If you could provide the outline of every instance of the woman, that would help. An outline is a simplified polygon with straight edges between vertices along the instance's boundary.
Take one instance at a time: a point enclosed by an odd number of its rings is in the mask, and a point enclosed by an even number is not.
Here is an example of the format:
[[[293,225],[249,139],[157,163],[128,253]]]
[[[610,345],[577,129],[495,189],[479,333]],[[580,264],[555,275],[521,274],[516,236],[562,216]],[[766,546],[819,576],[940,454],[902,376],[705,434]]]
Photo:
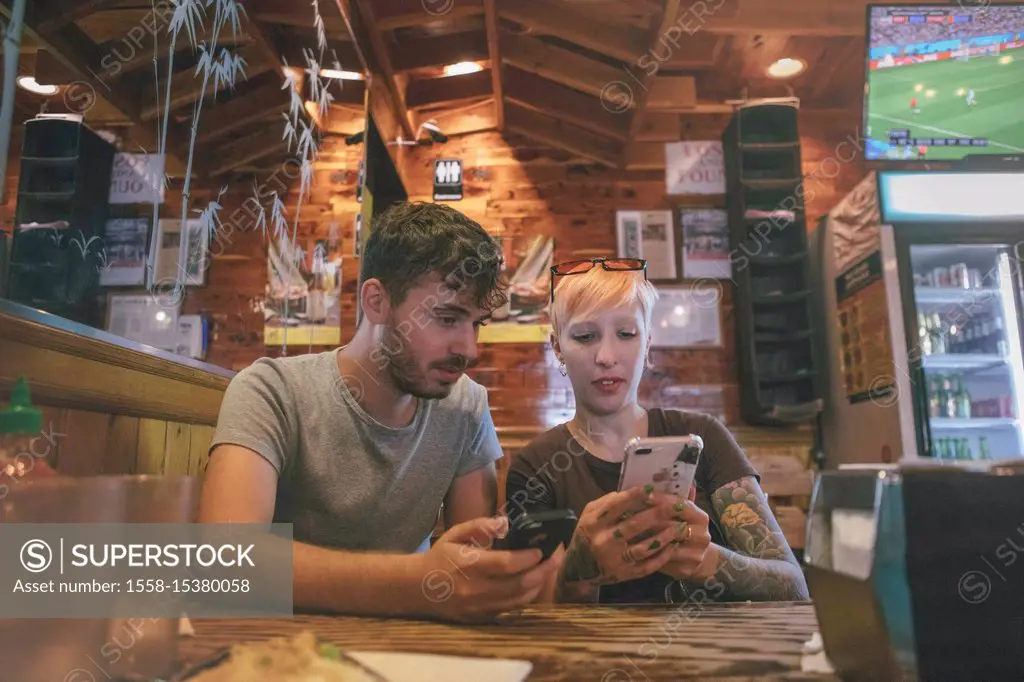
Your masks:
[[[562,373],[571,379],[577,411],[573,419],[542,434],[516,455],[507,476],[506,491],[510,516],[527,511],[572,508],[579,520],[569,548],[557,583],[547,593],[548,600],[613,603],[743,600],[804,600],[809,597],[803,574],[773,515],[759,484],[759,477],[728,430],[713,416],[679,410],[645,409],[638,404],[638,386],[649,355],[651,316],[658,292],[646,278],[646,261],[627,259],[595,259],[561,264],[553,268],[551,313],[553,346]],[[617,492],[625,443],[637,436],[691,435],[700,435],[705,443],[688,500],[650,492],[650,487]]]

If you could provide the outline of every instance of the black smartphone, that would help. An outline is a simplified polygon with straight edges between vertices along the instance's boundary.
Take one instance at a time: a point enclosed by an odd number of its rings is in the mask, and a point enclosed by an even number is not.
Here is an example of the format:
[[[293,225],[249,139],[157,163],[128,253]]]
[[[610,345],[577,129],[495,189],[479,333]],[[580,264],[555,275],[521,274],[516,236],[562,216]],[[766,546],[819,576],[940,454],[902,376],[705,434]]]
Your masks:
[[[528,513],[523,513],[514,518],[510,518],[508,534],[500,544],[500,549],[509,550],[517,550],[537,548],[541,550],[544,560],[548,559],[561,543],[568,547],[576,527],[577,517],[572,510],[565,509]]]

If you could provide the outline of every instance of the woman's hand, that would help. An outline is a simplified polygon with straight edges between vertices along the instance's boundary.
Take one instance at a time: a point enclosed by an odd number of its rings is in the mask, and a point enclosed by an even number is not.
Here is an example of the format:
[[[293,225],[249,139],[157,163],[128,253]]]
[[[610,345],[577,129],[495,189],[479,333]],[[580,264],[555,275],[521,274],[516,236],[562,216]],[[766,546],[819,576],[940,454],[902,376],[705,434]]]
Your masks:
[[[652,492],[649,486],[608,494],[591,502],[584,508],[568,551],[561,576],[565,583],[584,583],[594,586],[616,583],[644,577],[660,570],[675,556],[668,550],[674,541],[682,541],[688,532],[692,537],[701,537],[697,529],[688,530],[686,519],[688,504],[679,497]],[[705,514],[704,525],[706,535],[707,518]]]
[[[711,544],[708,515],[691,501],[687,501],[683,510],[679,515],[685,528],[682,532],[682,537],[664,553],[672,555],[670,559],[660,571],[678,580],[707,578],[714,575],[718,561],[717,547]]]

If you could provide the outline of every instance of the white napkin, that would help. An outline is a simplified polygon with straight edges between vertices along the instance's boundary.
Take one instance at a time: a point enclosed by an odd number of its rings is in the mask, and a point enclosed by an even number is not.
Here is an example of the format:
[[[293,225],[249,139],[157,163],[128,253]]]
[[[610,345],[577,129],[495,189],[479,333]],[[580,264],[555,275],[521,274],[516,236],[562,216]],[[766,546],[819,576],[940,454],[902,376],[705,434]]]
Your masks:
[[[392,682],[449,682],[453,680],[485,680],[489,682],[523,682],[532,670],[532,662],[518,660],[458,657],[427,654],[388,652],[371,652],[347,651],[345,652]]]
[[[832,674],[835,672],[833,667],[824,651],[822,638],[819,632],[814,632],[810,640],[804,643],[802,650],[801,665],[802,672],[825,674]]]

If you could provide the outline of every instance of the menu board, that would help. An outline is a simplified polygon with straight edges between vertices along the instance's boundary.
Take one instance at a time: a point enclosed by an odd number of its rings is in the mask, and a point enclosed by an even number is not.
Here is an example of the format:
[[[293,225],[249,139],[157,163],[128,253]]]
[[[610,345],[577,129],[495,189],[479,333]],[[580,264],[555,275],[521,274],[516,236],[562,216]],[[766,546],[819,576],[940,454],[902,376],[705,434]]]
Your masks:
[[[844,381],[847,398],[851,404],[871,400],[885,399],[887,403],[892,402],[890,396],[895,390],[894,364],[888,323],[887,304],[880,251],[875,251],[840,274],[835,280],[839,334],[840,371]]]

